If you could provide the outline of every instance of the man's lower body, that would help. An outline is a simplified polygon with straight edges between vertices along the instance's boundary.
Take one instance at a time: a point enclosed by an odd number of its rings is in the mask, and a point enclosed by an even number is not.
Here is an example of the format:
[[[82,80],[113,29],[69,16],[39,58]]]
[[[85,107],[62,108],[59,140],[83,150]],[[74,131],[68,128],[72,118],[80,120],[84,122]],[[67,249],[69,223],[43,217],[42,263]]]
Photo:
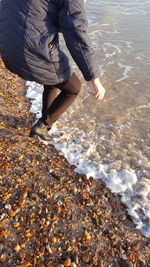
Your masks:
[[[42,99],[42,116],[38,121],[31,129],[30,136],[32,137],[35,133],[43,139],[48,141],[52,139],[48,133],[48,130],[52,127],[53,123],[58,120],[58,119],[63,113],[72,103],[75,99],[80,91],[81,87],[81,83],[79,79],[77,77],[75,73],[73,73],[71,77],[66,81],[62,83],[54,85],[44,85],[44,89]],[[58,95],[58,89],[60,89],[60,93]]]

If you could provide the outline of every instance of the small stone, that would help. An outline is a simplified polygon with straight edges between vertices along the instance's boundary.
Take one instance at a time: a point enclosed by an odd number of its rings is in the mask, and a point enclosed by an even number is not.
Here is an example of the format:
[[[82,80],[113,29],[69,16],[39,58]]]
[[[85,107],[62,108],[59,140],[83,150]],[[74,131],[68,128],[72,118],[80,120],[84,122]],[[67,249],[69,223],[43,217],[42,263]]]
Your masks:
[[[95,217],[96,219],[97,215],[93,210],[90,214],[90,218],[94,219]]]
[[[60,264],[56,267],[64,267],[64,265],[62,264]]]
[[[98,226],[98,220],[95,218],[91,218],[92,223],[96,226]],[[100,222],[99,220],[99,227],[102,223],[101,220]]]
[[[43,240],[43,244],[44,242],[45,244],[49,242],[48,238],[44,238]]]
[[[14,212],[13,210],[9,211],[9,214],[8,212],[9,216],[14,217],[20,210],[21,209],[16,209]]]
[[[21,244],[21,246],[23,249],[26,248],[26,243],[22,243],[24,244]]]
[[[57,239],[54,235],[51,239],[52,244],[53,243],[56,243],[57,241]]]
[[[76,194],[78,190],[77,189],[76,187],[73,187],[73,191],[75,195]]]
[[[5,210],[6,209],[10,211],[12,207],[11,206],[10,204],[5,204],[4,208],[5,206]]]
[[[96,266],[97,266],[98,262],[98,256],[96,255],[94,256],[92,262],[93,260],[93,265]]]
[[[71,169],[75,169],[77,167],[74,165],[70,165],[70,166]]]
[[[4,262],[6,258],[6,255],[4,253],[0,255],[0,262]]]
[[[26,255],[25,254],[25,253],[21,251],[20,250],[18,254],[22,261],[23,260],[24,260]]]
[[[127,258],[128,258],[129,261],[134,262],[135,262],[135,255],[132,253],[130,253]]]
[[[75,263],[78,264],[79,264],[79,260],[78,256],[75,256]]]
[[[17,244],[14,248],[15,253],[16,252],[20,252],[19,251],[21,248],[18,243]]]
[[[118,170],[122,168],[121,167],[122,161],[120,160],[116,160],[118,161],[113,162],[112,167]]]
[[[71,241],[72,244],[76,242],[76,238],[74,236],[73,239]]]
[[[63,263],[64,266],[67,267],[71,265],[71,259],[69,258],[67,258]]]
[[[100,261],[98,264],[98,267],[105,267],[104,261]]]
[[[77,266],[73,261],[70,267],[76,267]]]
[[[88,200],[89,198],[89,194],[85,192],[83,192],[80,196],[82,200]]]
[[[85,240],[90,240],[91,239],[91,235],[89,234],[87,230],[84,231],[84,236]]]
[[[150,170],[150,161],[149,161],[145,163],[144,167],[149,170]]]
[[[89,261],[89,255],[86,253],[82,255],[82,260],[84,263],[88,263]]]
[[[52,176],[54,178],[58,180],[60,180],[60,176],[58,175],[54,172],[50,172],[50,173]]]
[[[134,264],[132,262],[124,261],[123,260],[122,265],[124,267],[134,267]]]
[[[34,215],[35,217],[35,212],[30,212],[29,216],[31,219]]]
[[[13,226],[14,228],[18,228],[20,224],[21,223],[17,222],[13,224]]]
[[[4,202],[6,202],[11,196],[12,195],[7,192],[4,196],[3,199]]]
[[[3,212],[0,216],[0,220],[1,222],[4,218],[6,214],[4,213]]]
[[[109,239],[111,240],[116,238],[116,236],[114,232],[113,231],[109,231],[108,236]]]
[[[64,158],[64,153],[62,152],[58,152],[58,153],[59,156],[63,156]]]
[[[139,250],[140,244],[141,243],[137,243],[132,246],[133,251],[137,252]]]
[[[48,245],[47,243],[46,248],[49,253],[49,254],[53,253],[51,249],[49,243]]]
[[[126,220],[126,215],[124,214],[123,213],[120,217],[120,218],[122,221]]]
[[[49,168],[49,172],[52,173],[54,172],[54,169]]]
[[[76,237],[76,240],[79,242],[83,239],[79,236],[80,237]]]
[[[127,258],[126,254],[123,253],[125,252],[121,253],[120,254],[120,258],[124,260],[125,262],[127,259]],[[124,251],[126,251],[126,248],[124,248]]]

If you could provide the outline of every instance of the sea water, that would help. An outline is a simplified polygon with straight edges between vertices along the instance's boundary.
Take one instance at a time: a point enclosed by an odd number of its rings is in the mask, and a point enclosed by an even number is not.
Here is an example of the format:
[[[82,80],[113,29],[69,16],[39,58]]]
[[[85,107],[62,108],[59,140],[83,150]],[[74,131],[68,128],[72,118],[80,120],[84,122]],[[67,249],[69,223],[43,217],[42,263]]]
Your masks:
[[[96,101],[91,95],[91,89],[88,83],[85,82],[82,75],[70,57],[73,69],[79,76],[83,84],[81,93],[73,104],[61,117],[54,125],[50,133],[53,138],[53,143],[58,150],[63,152],[68,161],[72,164],[77,165],[75,171],[86,174],[88,179],[91,176],[97,179],[102,179],[110,190],[120,194],[122,201],[128,206],[128,212],[132,218],[136,226],[146,237],[150,238],[150,28],[149,24],[150,10],[150,0],[127,0],[123,1],[117,0],[87,0],[86,5],[87,14],[89,22],[89,34],[96,57],[101,75],[101,79],[102,83],[106,89],[106,94],[103,101]],[[37,113],[37,118],[40,117],[42,86],[35,83],[27,82],[28,89],[27,96],[33,100],[30,112]]]

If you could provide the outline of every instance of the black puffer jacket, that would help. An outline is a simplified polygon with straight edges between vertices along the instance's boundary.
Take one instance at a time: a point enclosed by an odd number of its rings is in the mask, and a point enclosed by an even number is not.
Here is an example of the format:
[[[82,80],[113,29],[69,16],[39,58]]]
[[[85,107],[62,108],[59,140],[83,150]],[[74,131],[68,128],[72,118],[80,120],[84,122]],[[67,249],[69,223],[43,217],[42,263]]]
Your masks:
[[[24,79],[37,82],[43,84],[56,84],[66,80],[72,75],[67,56],[59,49],[59,32],[62,33],[71,55],[83,74],[84,78],[88,81],[99,76],[92,49],[86,32],[87,22],[84,7],[84,0],[1,0],[0,15],[0,52],[3,60],[7,68],[12,72],[17,74]]]

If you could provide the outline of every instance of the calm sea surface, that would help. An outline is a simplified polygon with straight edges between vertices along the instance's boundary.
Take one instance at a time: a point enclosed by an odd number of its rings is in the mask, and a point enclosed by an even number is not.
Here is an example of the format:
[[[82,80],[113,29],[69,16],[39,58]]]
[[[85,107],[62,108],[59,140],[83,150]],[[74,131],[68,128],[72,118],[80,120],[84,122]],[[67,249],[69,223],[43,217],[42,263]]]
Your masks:
[[[53,129],[53,135],[56,148],[63,151],[69,162],[77,166],[77,172],[86,173],[87,177],[92,176],[103,179],[112,191],[120,194],[123,202],[127,204],[129,213],[133,219],[137,227],[145,236],[150,237],[150,24],[149,20],[150,16],[150,0],[137,0],[133,1],[129,0],[122,1],[118,0],[87,0],[86,4],[87,14],[89,21],[89,34],[101,74],[101,80],[106,90],[106,94],[105,99],[101,102],[96,102],[90,94],[91,89],[73,62],[73,67],[83,82],[83,87],[80,96],[56,124]],[[35,107],[38,100],[38,96],[31,110],[35,111]]]

